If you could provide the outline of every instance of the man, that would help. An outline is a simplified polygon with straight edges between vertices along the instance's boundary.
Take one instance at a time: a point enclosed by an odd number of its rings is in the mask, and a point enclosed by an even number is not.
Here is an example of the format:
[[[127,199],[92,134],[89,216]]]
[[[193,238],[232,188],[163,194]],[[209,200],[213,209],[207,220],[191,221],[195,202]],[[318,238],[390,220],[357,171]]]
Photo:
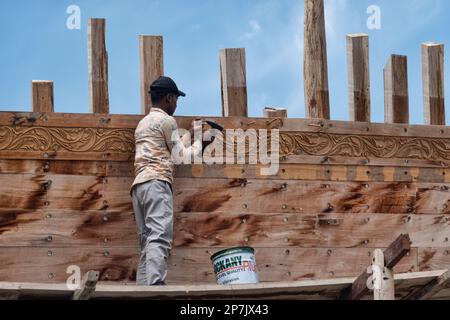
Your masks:
[[[202,143],[199,139],[190,147],[185,147],[191,136],[189,132],[181,138],[177,131],[177,124],[173,116],[177,107],[178,96],[186,96],[183,92],[179,91],[174,81],[167,77],[161,77],[151,85],[150,91],[153,107],[149,114],[140,121],[135,133],[136,146],[135,167],[136,176],[131,191],[141,250],[140,259],[137,270],[137,285],[164,285],[167,276],[166,261],[172,246],[173,236],[173,198],[172,189],[174,165],[171,153],[173,149],[180,151],[182,155],[197,155],[201,153]],[[202,124],[194,121],[191,126],[191,130],[202,130]]]

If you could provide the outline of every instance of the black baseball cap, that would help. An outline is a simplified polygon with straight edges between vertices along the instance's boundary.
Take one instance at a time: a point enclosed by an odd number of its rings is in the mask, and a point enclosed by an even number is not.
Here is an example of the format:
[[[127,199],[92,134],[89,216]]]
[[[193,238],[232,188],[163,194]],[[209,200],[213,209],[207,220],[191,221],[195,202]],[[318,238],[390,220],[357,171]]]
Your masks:
[[[170,78],[165,76],[161,76],[161,77],[152,83],[149,93],[153,91],[156,91],[169,94],[178,94],[176,95],[181,96],[185,97],[186,95],[185,93],[179,90],[175,82]]]

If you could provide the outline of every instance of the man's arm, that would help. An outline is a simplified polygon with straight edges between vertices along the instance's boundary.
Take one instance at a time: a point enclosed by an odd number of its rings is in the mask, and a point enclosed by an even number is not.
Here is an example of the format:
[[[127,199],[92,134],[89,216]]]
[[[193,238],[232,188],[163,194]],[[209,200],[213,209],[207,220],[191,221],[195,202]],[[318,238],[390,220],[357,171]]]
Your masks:
[[[188,131],[181,139],[178,133],[178,128],[175,118],[171,117],[164,121],[161,127],[166,143],[170,152],[175,148],[178,150],[180,150],[181,156],[192,156],[192,154],[197,155],[201,153],[202,149],[202,140],[196,140],[192,146],[186,147],[191,141],[191,135]],[[202,130],[201,125],[194,125],[194,130]]]

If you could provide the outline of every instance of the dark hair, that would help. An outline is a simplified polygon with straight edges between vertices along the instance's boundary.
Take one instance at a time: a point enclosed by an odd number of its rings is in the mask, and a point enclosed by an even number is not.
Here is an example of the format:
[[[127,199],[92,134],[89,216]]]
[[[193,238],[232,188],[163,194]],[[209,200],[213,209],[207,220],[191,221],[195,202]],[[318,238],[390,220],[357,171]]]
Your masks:
[[[152,103],[153,105],[157,104],[166,96],[170,94],[170,93],[162,91],[154,90],[150,91],[150,92]]]

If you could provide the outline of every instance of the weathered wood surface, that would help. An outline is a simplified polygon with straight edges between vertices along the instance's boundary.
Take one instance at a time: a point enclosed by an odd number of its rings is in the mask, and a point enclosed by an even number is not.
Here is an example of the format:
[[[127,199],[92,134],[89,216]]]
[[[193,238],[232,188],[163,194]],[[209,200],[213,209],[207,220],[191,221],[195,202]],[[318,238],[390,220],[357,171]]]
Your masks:
[[[450,193],[448,184],[434,183],[390,182],[353,182],[285,180],[238,179],[209,179],[177,178],[174,185],[174,212],[239,212],[244,214],[255,213],[313,213],[317,214],[348,213],[440,214],[445,215],[450,213],[448,205]],[[0,194],[0,208],[11,209],[40,209],[91,210],[132,211],[131,197],[129,191],[133,181],[132,177],[75,176],[45,174],[39,175],[17,174],[1,174]]]
[[[141,93],[141,113],[146,115],[150,112],[152,105],[151,97],[149,93],[151,84],[160,77],[164,75],[163,42],[163,36],[152,36],[142,35],[139,36],[140,54],[140,73],[141,81],[140,85]]]
[[[139,249],[127,247],[100,248],[86,247],[56,248],[50,246],[46,248],[28,247],[0,247],[0,281],[42,282],[46,283],[65,282],[69,275],[66,271],[69,266],[78,265],[83,273],[93,269],[100,271],[100,281],[114,281],[130,283],[134,283]],[[260,248],[256,247],[256,256],[261,282],[294,281],[304,279],[327,278],[353,276],[359,273],[370,261],[369,249],[364,248],[342,249],[336,248],[330,255],[328,249],[316,248]],[[211,283],[216,283],[210,256],[219,249],[208,247],[206,248],[175,248],[168,260],[168,284]],[[417,252],[415,249],[410,256],[399,264],[395,272],[410,272],[417,271]]]
[[[434,43],[424,43],[422,46],[422,74],[425,124],[432,125],[446,125],[445,108],[445,100],[444,87],[445,83],[444,78],[444,44]]]
[[[32,83],[32,108],[33,112],[37,112],[48,113],[54,112],[54,98],[53,85],[53,81],[33,80]]]
[[[114,285],[106,283],[99,283],[91,298],[96,299],[211,299],[243,300],[259,298],[260,299],[331,300],[335,300],[339,298],[341,292],[353,282],[355,278],[339,278],[335,279],[309,280],[269,283],[263,283],[252,285],[174,285],[159,287],[146,287],[130,285]],[[0,282],[0,297],[9,296],[22,299],[42,298],[47,299],[70,299],[75,291],[68,289],[66,285],[61,283],[56,284],[17,282]],[[437,270],[439,271],[401,274],[395,274],[396,299],[408,299],[411,293],[426,287],[432,282],[448,273],[448,270]],[[444,287],[443,290],[435,292],[433,297],[450,297]]]
[[[410,233],[413,247],[423,247],[450,248],[449,236],[450,228],[448,217],[440,215],[363,214],[359,213],[331,214],[306,214],[258,213],[246,214],[225,212],[207,213],[175,213],[174,234],[174,248],[193,248],[212,247],[225,248],[241,245],[249,245],[255,247],[284,247],[321,248],[369,248],[388,247],[393,237],[403,233]],[[86,246],[99,247],[138,247],[138,239],[133,212],[90,211],[83,212],[62,210],[34,210],[0,209],[0,246],[5,247],[33,246],[38,247],[82,247]]]
[[[369,37],[365,34],[352,34],[347,36],[347,50],[348,72],[349,108],[351,121],[370,122],[371,118],[370,76],[369,53]]]
[[[407,60],[407,56],[391,55],[384,69],[385,111],[385,123],[403,123],[405,124],[409,123],[409,100],[408,81]]]
[[[228,129],[270,129],[274,128],[289,132],[322,132],[342,134],[396,136],[407,137],[421,137],[446,138],[450,137],[450,126],[437,126],[402,124],[366,123],[320,119],[297,119],[293,118],[279,119],[235,117],[218,117],[205,115],[201,117],[214,121]],[[48,114],[38,113],[0,111],[0,126],[41,127],[88,128],[101,128],[132,129],[136,128],[143,115],[83,114],[59,113]],[[176,119],[180,128],[188,129],[192,121],[199,117],[177,116]]]
[[[306,115],[309,118],[317,118],[330,119],[330,107],[328,85],[328,77],[327,54],[324,5],[323,0],[306,0],[304,6],[305,19],[304,24],[304,88]]]
[[[248,116],[248,107],[246,71],[246,67],[245,48],[233,48],[231,49],[224,49],[220,51],[220,65],[221,83],[222,105],[222,115],[225,117],[241,116],[246,117]]]
[[[106,48],[106,19],[89,19],[88,26],[88,62],[89,84],[89,104],[90,112],[94,113],[109,114],[109,102],[108,79],[108,54]]]

